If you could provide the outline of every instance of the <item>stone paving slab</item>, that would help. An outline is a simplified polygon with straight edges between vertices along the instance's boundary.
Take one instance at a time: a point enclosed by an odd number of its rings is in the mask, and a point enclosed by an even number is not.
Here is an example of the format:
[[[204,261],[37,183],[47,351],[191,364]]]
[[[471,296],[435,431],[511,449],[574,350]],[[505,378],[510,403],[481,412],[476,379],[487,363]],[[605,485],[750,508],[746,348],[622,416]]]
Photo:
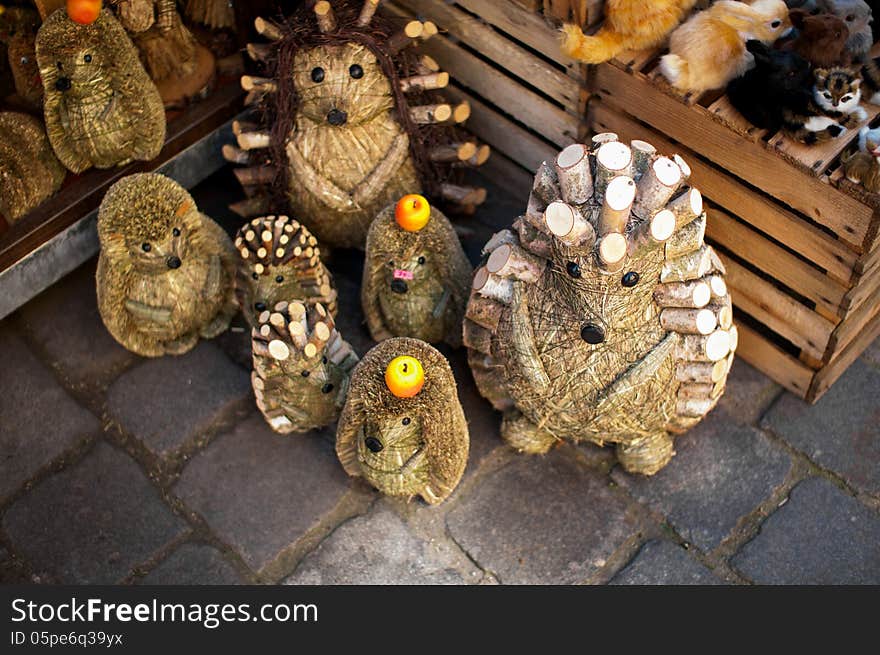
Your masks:
[[[610,581],[610,585],[719,585],[724,583],[707,568],[690,556],[684,548],[671,542],[652,540],[642,546],[635,558]]]
[[[97,262],[96,258],[91,260],[66,277],[62,283],[53,286],[19,310],[21,324],[43,348],[62,375],[76,385],[100,386],[109,383],[122,370],[139,358],[116,342],[105,328],[98,311],[96,293],[95,271]]]
[[[173,491],[193,510],[199,513],[222,540],[236,548],[250,567],[257,572],[311,528],[337,504],[349,487],[347,477],[337,460],[331,444],[313,432],[300,435],[283,436],[272,433],[260,415],[253,415],[232,430],[215,438],[208,447],[188,464]]]
[[[572,453],[557,449],[545,456],[519,456],[496,472],[485,477],[462,497],[446,519],[450,533],[459,545],[485,570],[495,574],[501,583],[574,583],[583,581],[598,571],[621,544],[638,533],[640,525],[629,513],[626,501],[609,487],[607,478],[576,463]]]
[[[652,477],[630,475],[617,468],[613,472],[613,479],[628,489],[639,500],[665,516],[683,538],[706,551],[711,551],[731,532],[740,518],[751,512],[783,482],[791,466],[789,456],[756,429],[738,424],[722,409],[717,408],[703,422],[675,441],[676,455],[668,466]]]
[[[230,563],[225,560],[220,552],[208,545],[192,543],[185,543],[180,546],[166,559],[139,581],[140,584],[151,585],[235,585],[245,583]]]
[[[822,467],[830,469],[861,490],[880,496],[880,404],[877,397],[880,392],[880,370],[859,359],[816,404],[811,406],[787,393],[773,407],[764,419],[763,426],[771,430]]]
[[[210,423],[222,410],[252,394],[248,373],[232,362],[214,343],[203,341],[187,354],[176,357],[164,357],[148,360],[124,373],[108,390],[108,410],[126,431],[144,441],[148,448],[156,454],[167,453],[181,446]]]
[[[826,480],[814,477],[801,482],[792,490],[789,501],[767,519],[756,537],[744,546],[730,563],[749,579],[762,584],[880,584],[880,516]]]
[[[730,418],[742,424],[755,424],[761,417],[774,400],[782,391],[782,387],[741,359],[735,359],[727,380],[724,394],[718,404],[718,408],[725,410]]]
[[[480,582],[482,573],[459,551],[448,542],[427,541],[415,535],[406,524],[388,507],[380,502],[368,515],[350,519],[339,527],[314,551],[305,558],[283,584],[459,584]]]
[[[39,470],[47,465],[85,436],[100,430],[101,426],[97,418],[79,405],[60,387],[49,371],[28,350],[23,340],[12,331],[7,322],[0,325],[0,390],[0,500],[19,488]]]
[[[164,505],[157,491],[129,456],[101,441],[82,461],[43,481],[12,504],[3,517],[3,528],[13,544],[31,563],[35,572],[51,580],[71,584],[111,584],[123,578],[136,566],[186,530],[186,524]]]

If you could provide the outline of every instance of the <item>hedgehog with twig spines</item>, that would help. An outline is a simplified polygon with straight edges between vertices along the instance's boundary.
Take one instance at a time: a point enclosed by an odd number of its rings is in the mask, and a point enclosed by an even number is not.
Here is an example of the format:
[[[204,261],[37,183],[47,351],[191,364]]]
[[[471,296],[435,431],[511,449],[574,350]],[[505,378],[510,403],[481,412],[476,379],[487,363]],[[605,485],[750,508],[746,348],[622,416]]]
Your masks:
[[[58,158],[71,172],[80,173],[92,167],[109,168],[136,160],[151,160],[160,153],[165,137],[165,113],[159,93],[138,59],[137,50],[120,24],[108,9],[103,10],[95,21],[86,25],[72,21],[64,9],[58,9],[44,21],[37,34],[36,52],[44,90],[44,113],[48,136]]]
[[[574,143],[539,168],[525,215],[491,239],[484,250],[484,263],[475,274],[462,333],[479,392],[503,413],[502,438],[521,452],[544,453],[561,439],[616,444],[618,457],[625,470],[650,475],[664,467],[673,455],[673,435],[693,426],[714,407],[724,389],[737,341],[723,265],[712,248],[703,243],[706,221],[700,192],[686,184],[691,170],[679,156],[663,157],[647,142],[620,143],[614,134],[596,135],[591,147]]]
[[[247,103],[260,105],[263,124],[236,131],[238,146],[223,151],[228,160],[248,166],[234,171],[249,198],[231,208],[246,217],[266,213],[273,204],[299,217],[325,246],[363,248],[370,222],[383,208],[407,193],[425,193],[469,210],[485,200],[485,190],[455,184],[450,176],[464,166],[483,164],[489,149],[460,138],[455,126],[469,117],[470,109],[466,102],[454,107],[434,93],[447,85],[450,77],[429,58],[418,59],[407,52],[408,45],[437,33],[436,25],[411,19],[397,32],[389,21],[375,14],[378,0],[306,3],[282,24],[259,18],[255,20],[256,30],[271,43],[248,45],[249,56],[265,65],[265,77],[243,76],[242,87],[249,92]]]
[[[213,338],[226,330],[237,309],[233,290],[236,258],[230,239],[218,224],[199,211],[189,193],[175,181],[160,174],[142,173],[124,177],[109,189],[100,206],[98,217],[98,232],[101,248],[96,277],[99,312],[107,329],[120,344],[135,353],[148,357],[185,353],[194,347],[200,338]]]
[[[356,353],[337,331],[332,315],[319,303],[307,305],[298,300],[279,302],[258,315],[258,326],[252,330],[253,371],[252,384],[258,408],[272,429],[282,434],[299,433],[326,426],[336,420],[346,398],[350,374],[358,360]]]
[[[316,238],[299,222],[286,216],[268,216],[251,220],[239,229],[235,239],[235,246],[240,256],[236,282],[236,295],[240,306],[250,324],[255,328],[258,324],[257,317],[264,311],[282,300],[295,299],[307,304],[321,303],[334,317],[337,310],[337,293],[330,273],[322,263],[320,249]]]

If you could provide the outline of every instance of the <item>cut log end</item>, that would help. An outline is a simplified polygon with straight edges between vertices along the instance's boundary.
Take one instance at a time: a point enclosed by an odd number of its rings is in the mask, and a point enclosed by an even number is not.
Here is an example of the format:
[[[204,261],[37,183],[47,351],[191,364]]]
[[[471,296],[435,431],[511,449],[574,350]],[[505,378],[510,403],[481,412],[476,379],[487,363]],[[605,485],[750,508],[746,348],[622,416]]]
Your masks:
[[[616,233],[609,233],[602,238],[599,245],[599,258],[602,264],[607,268],[611,270],[618,270],[622,265],[627,253],[627,240],[622,234]]]
[[[669,210],[662,210],[653,217],[650,222],[650,232],[652,239],[658,242],[665,242],[671,238],[676,228],[676,219],[674,214]]]
[[[256,17],[254,23],[257,33],[266,38],[275,41],[283,39],[283,34],[280,28],[273,23],[261,17]]]
[[[630,166],[632,159],[632,152],[628,146],[618,141],[609,141],[600,146],[596,155],[597,164],[610,171],[624,171]]]

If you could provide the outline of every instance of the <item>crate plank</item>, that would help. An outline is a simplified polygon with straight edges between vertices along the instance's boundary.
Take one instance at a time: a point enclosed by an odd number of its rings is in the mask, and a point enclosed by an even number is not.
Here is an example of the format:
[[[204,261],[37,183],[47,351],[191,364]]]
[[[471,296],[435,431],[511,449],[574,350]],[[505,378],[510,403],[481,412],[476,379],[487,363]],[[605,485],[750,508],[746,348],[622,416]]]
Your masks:
[[[707,107],[708,111],[719,121],[742,136],[756,142],[764,137],[766,130],[756,127],[746,119],[742,115],[731,103],[727,95],[723,95],[712,103]]]
[[[806,397],[807,401],[812,403],[818,400],[874,340],[880,336],[880,313],[860,332],[858,337],[850,342],[848,346],[835,357],[832,361],[816,374]]]
[[[421,18],[433,21],[442,29],[454,34],[456,38],[504,68],[512,74],[532,85],[571,110],[576,110],[580,97],[580,86],[578,82],[516,43],[487,26],[480,20],[441,0],[395,0],[394,5],[398,5],[411,14],[418,14]],[[452,68],[448,71],[453,75],[457,75],[457,69]]]
[[[497,150],[530,171],[535,171],[543,161],[553,159],[558,150],[527,131],[468,93],[456,87],[451,86],[443,91],[452,100],[457,102],[468,101],[471,106],[471,115],[466,124],[467,128]]]
[[[600,98],[616,107],[623,108],[634,116],[717,162],[729,171],[802,212],[817,222],[828,227],[857,250],[861,250],[870,227],[873,212],[869,208],[817,178],[805,175],[796,176],[791,165],[761,144],[751,143],[711,118],[708,111],[698,106],[688,107],[654,87],[642,74],[630,74],[612,65],[600,65],[595,72],[595,89]]]
[[[453,72],[455,80],[497,106],[502,107],[519,121],[544,135],[559,146],[569,145],[577,138],[579,119],[547,101],[447,39],[436,35],[424,43],[420,50],[435,58],[442,67]]]
[[[789,390],[801,397],[807,396],[814,374],[812,370],[804,364],[769,341],[753,329],[740,322],[737,326],[738,330],[738,343],[737,354],[754,367],[767,375]]]
[[[709,212],[709,219],[707,223],[707,237],[723,246],[728,250],[767,273],[784,284],[832,313],[838,312],[847,289],[810,265],[759,235],[759,234],[720,209],[712,207]]]
[[[842,303],[842,307],[848,311],[853,311],[862,305],[873,293],[878,288],[880,288],[880,268],[876,268],[869,273],[865,275],[860,279],[858,284],[846,295]]]
[[[707,164],[690,150],[667,140],[655,131],[632,120],[601,102],[595,102],[590,105],[591,124],[596,125],[598,131],[614,131],[627,140],[639,138],[650,142],[662,152],[681,154],[692,168],[692,182],[705,196],[768,235],[790,247],[826,270],[831,277],[845,285],[849,284],[858,256],[852,249],[782,206],[739,182],[719,169]]]
[[[829,352],[838,353],[849,345],[855,337],[859,335],[864,328],[880,311],[880,288],[878,288],[855,310],[850,312],[833,333],[829,342]]]
[[[727,256],[720,254],[727,269],[726,282],[732,291],[731,295],[734,305],[804,351],[812,357],[821,360],[824,355],[834,328],[834,324],[809,309]]]

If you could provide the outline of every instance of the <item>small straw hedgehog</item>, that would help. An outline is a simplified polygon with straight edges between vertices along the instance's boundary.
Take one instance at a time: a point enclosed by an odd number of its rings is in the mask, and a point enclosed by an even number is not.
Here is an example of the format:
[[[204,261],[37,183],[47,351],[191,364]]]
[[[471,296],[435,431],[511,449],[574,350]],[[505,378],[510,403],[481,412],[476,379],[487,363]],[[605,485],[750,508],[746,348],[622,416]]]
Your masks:
[[[0,115],[0,216],[12,223],[44,201],[59,189],[67,172],[53,153],[42,124],[39,120],[26,114],[3,111]]]
[[[165,116],[161,97],[138,59],[137,51],[128,36],[109,10],[104,9],[95,21],[86,25],[72,21],[63,8],[50,15],[40,27],[36,42],[36,53],[45,94],[44,111],[48,135],[57,156],[68,170],[78,174],[91,167],[109,168],[136,160],[151,160],[159,154],[165,140]]]
[[[436,24],[410,20],[396,33],[387,20],[374,15],[380,0],[365,0],[362,4],[348,1],[305,3],[282,25],[257,17],[255,27],[271,44],[250,44],[246,50],[252,58],[265,64],[266,77],[243,76],[242,85],[249,93],[248,104],[260,104],[261,125],[246,122],[233,125],[239,147],[229,145],[223,152],[229,161],[248,166],[235,171],[249,198],[231,207],[245,218],[268,212],[273,204],[288,210],[305,224],[324,246],[363,248],[370,222],[384,208],[408,192],[425,192],[470,211],[485,200],[486,191],[447,182],[462,166],[483,164],[489,155],[489,147],[463,140],[455,127],[471,114],[467,103],[452,107],[434,93],[448,84],[449,78],[430,57],[415,58],[406,52],[408,45],[437,33]]]
[[[409,499],[417,495],[430,504],[440,503],[452,493],[463,475],[468,458],[469,438],[467,424],[457,393],[456,384],[448,362],[435,348],[420,340],[408,338],[391,338],[373,347],[355,368],[351,378],[348,395],[337,427],[336,450],[342,466],[349,475],[363,477],[382,493]]]
[[[30,110],[42,110],[43,90],[35,53],[35,40],[39,22],[39,15],[33,9],[20,7],[10,7],[3,10],[0,5],[0,44],[6,45],[8,62],[15,88],[15,95],[8,100],[10,105]]]
[[[321,303],[334,317],[337,309],[337,295],[331,275],[322,262],[317,241],[306,228],[297,221],[284,216],[255,218],[240,228],[235,239],[235,246],[240,256],[236,281],[236,295],[241,308],[252,328],[259,325],[257,317],[266,310],[285,300],[297,300],[307,304]]]
[[[661,157],[647,142],[620,143],[614,134],[599,134],[591,147],[574,143],[538,170],[526,214],[515,221],[512,229],[497,233],[484,248],[485,264],[475,273],[464,325],[464,342],[469,350],[469,362],[480,392],[503,412],[502,437],[523,452],[543,453],[561,439],[616,443],[618,456],[625,470],[650,475],[662,468],[673,455],[672,435],[693,426],[714,407],[723,391],[737,341],[723,266],[713,249],[703,243],[706,223],[700,192],[686,185],[691,170],[680,157]]]
[[[445,216],[420,196],[409,195],[382,211],[371,225],[367,238],[361,300],[368,327],[374,340],[379,341],[394,336],[417,338],[430,343],[446,342],[455,347],[461,346],[461,326],[468,295],[472,269],[451,224]]]
[[[237,309],[233,291],[236,257],[229,238],[213,220],[199,212],[191,196],[176,182],[160,174],[146,173],[124,177],[110,188],[100,206],[98,218],[98,233],[101,249],[97,272],[97,294],[100,314],[109,332],[124,347],[142,356],[153,357],[168,354],[182,354],[193,348],[200,337],[212,338],[226,330]]]
[[[336,420],[346,397],[350,374],[358,359],[352,348],[338,333],[331,315],[320,303],[309,306],[295,300],[278,302],[271,310],[263,311],[259,317],[259,327],[252,330],[253,366],[252,383],[257,405],[272,429],[283,434],[302,432],[323,427]]]

